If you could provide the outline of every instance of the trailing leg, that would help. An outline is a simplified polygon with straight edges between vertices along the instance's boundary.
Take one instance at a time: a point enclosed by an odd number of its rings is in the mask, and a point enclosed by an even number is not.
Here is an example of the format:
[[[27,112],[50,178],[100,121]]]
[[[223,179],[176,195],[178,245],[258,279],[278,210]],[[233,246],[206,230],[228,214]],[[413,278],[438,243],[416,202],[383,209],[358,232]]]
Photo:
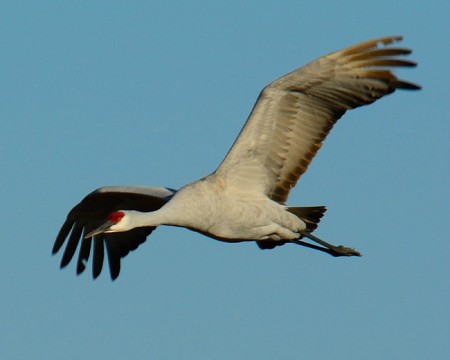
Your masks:
[[[343,256],[362,256],[357,250],[347,247],[341,245],[337,246],[331,244],[322,240],[317,237],[306,231],[300,231],[300,234],[304,237],[306,237],[323,246],[323,247],[308,243],[301,240],[291,240],[293,243],[325,252],[331,255],[336,257]]]

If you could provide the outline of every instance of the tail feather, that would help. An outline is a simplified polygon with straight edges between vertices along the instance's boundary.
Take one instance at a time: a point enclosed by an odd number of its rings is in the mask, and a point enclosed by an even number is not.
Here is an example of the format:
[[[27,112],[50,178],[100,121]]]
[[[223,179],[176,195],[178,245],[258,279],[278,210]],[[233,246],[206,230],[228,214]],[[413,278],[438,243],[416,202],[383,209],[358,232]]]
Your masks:
[[[317,228],[320,221],[326,211],[326,206],[314,206],[312,207],[287,207],[287,210],[292,213],[305,222],[306,226],[306,231],[311,233]],[[288,241],[277,241],[265,240],[263,241],[256,241],[259,248],[264,249],[272,249],[278,246],[284,245]]]
[[[306,223],[306,231],[311,232],[315,230],[318,226],[318,224],[326,211],[326,206],[315,206],[313,207],[288,207],[287,210],[292,213],[298,217]]]

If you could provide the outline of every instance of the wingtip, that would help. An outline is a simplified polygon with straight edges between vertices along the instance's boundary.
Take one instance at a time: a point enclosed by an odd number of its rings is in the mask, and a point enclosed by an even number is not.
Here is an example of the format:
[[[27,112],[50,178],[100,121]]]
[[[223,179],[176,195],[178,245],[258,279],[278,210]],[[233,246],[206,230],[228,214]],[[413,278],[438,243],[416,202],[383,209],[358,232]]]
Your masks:
[[[341,50],[335,52],[337,53],[351,55],[349,54],[357,53],[363,50],[375,49],[380,47],[380,45],[387,46],[392,44],[403,40],[403,35],[395,35],[391,36],[388,36],[375,38],[362,42]]]
[[[419,85],[414,83],[400,80],[398,80],[394,82],[394,84],[396,89],[411,90],[421,90],[422,88],[423,87]]]
[[[404,36],[402,35],[390,35],[392,36],[387,36],[373,39],[372,42],[374,42],[376,44],[390,45],[391,44],[402,41],[404,38]]]
[[[382,40],[384,44],[390,44],[390,43],[402,41],[404,38],[404,36],[402,35],[392,35],[387,37],[384,39],[388,39],[388,42],[386,43]]]
[[[86,269],[86,265],[82,262],[79,262],[77,265],[76,271],[76,275],[81,275],[84,271]]]

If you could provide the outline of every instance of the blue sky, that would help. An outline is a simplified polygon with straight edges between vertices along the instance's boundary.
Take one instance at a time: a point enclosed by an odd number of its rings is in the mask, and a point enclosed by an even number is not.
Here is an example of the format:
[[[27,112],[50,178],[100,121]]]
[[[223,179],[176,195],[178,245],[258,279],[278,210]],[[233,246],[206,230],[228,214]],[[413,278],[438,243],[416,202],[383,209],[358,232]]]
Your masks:
[[[450,205],[449,182],[449,51],[448,2],[390,1],[365,2],[233,1],[224,2],[120,1],[37,2],[5,1],[0,5],[1,91],[0,120],[2,245],[0,268],[0,359],[152,358],[157,359],[449,359],[450,352],[449,210]],[[424,85],[421,92],[399,92],[373,105],[350,112],[339,123],[288,201],[293,205],[327,205],[329,209],[317,232],[321,238],[355,247],[365,255],[361,258],[334,258],[294,245],[263,252],[253,244],[224,244],[183,229],[159,228],[144,245],[124,259],[120,278],[112,283],[107,272],[94,282],[88,272],[77,278],[73,264],[62,271],[58,270],[60,257],[49,255],[54,238],[69,209],[87,193],[100,186],[134,184],[178,187],[213,171],[231,146],[264,84],[324,54],[370,38],[395,34],[406,36],[402,46],[413,48],[419,67],[400,71],[401,77]]]

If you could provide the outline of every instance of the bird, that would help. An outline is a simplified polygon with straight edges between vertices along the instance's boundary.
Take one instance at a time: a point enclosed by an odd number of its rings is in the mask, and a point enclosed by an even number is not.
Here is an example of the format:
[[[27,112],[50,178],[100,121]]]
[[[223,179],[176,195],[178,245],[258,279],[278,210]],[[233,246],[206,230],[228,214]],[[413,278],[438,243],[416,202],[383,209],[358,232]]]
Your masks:
[[[262,249],[271,249],[290,243],[300,245],[327,253],[335,257],[362,256],[357,250],[343,245],[336,246],[313,235],[326,210],[326,206],[286,206],[290,192],[307,169],[333,127],[346,111],[369,104],[397,90],[417,90],[422,87],[414,83],[399,79],[392,71],[397,68],[417,66],[415,62],[405,58],[412,50],[391,45],[402,40],[402,36],[387,36],[366,41],[321,57],[281,77],[264,87],[239,135],[221,163],[214,172],[177,190],[166,187],[136,186],[106,186],[93,191],[72,208],[56,237],[52,250],[54,255],[66,244],[60,263],[61,269],[68,265],[79,247],[76,274],[82,274],[86,268],[93,247],[92,274],[95,280],[103,269],[105,249],[108,258],[111,278],[115,280],[121,271],[121,259],[144,243],[155,228],[161,225],[184,227],[220,241],[235,243],[252,240]]]

